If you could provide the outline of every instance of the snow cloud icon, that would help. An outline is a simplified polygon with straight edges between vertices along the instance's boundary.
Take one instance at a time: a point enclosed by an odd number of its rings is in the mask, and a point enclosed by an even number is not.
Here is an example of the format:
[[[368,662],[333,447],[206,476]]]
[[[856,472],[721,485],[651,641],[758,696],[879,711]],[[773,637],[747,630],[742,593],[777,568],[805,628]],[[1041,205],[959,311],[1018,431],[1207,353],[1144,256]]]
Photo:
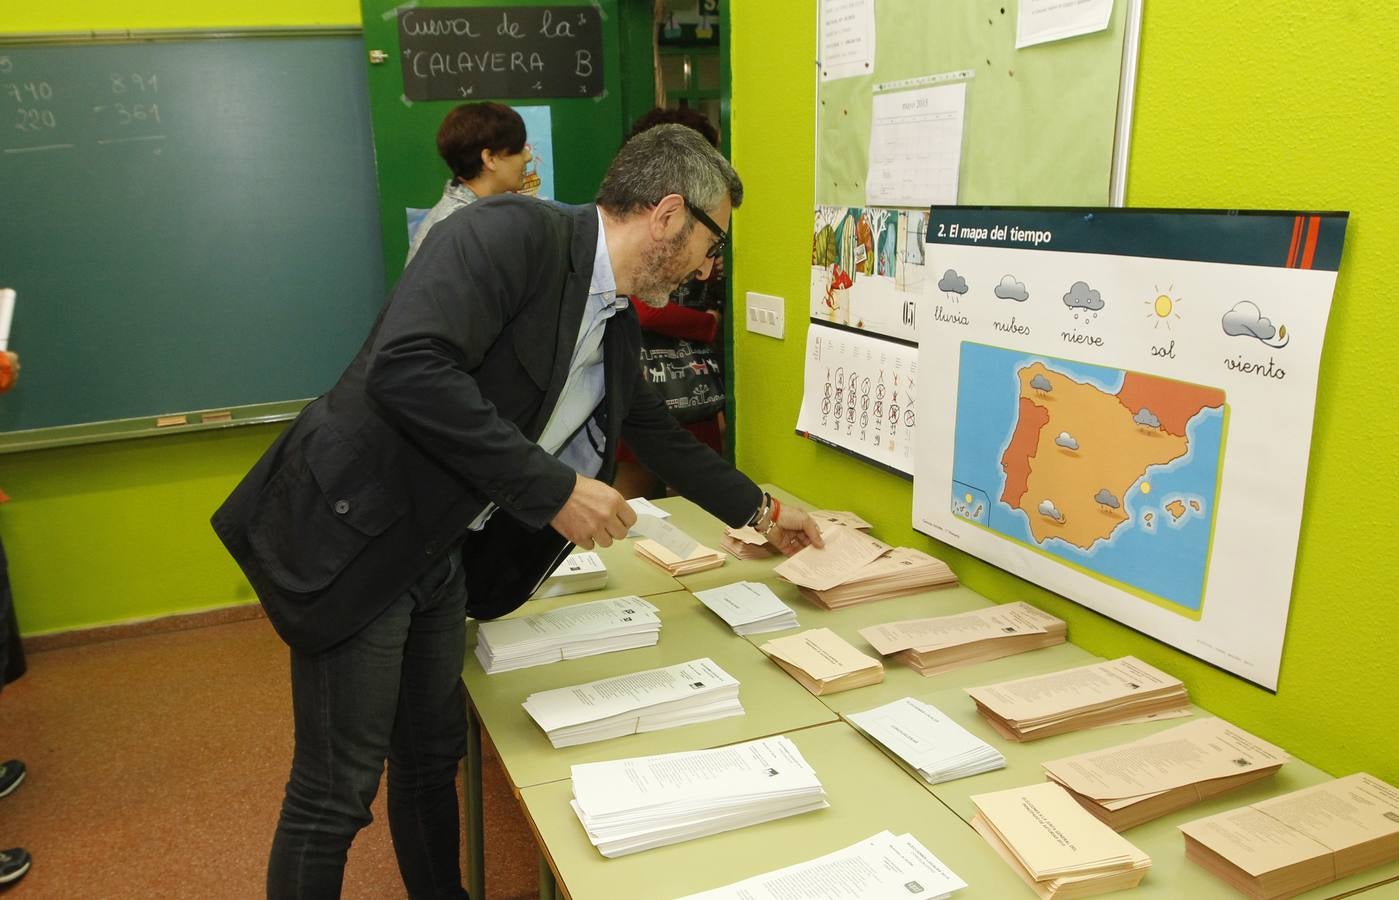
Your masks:
[[[1090,288],[1085,281],[1075,281],[1067,293],[1063,295],[1063,302],[1071,309],[1079,308],[1094,311],[1103,310],[1105,303],[1099,291]]]
[[[1270,347],[1280,348],[1286,345],[1290,339],[1285,326],[1274,326],[1270,319],[1263,316],[1259,307],[1251,301],[1240,301],[1224,314],[1221,324],[1226,335],[1249,337],[1256,339]]]
[[[1029,297],[1029,293],[1024,283],[1016,280],[1014,276],[1009,274],[1004,276],[994,290],[995,295],[999,298],[1013,300],[1019,302],[1025,302]]]

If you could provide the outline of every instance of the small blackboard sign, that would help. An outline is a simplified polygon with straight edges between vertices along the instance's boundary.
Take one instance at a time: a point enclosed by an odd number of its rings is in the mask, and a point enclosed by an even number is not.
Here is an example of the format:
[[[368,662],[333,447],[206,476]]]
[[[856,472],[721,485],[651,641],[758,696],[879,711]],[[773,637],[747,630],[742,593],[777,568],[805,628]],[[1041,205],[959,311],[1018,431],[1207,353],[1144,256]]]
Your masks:
[[[398,27],[405,96],[412,100],[448,100],[581,97],[599,96],[603,91],[603,46],[601,16],[596,6],[539,6],[415,8],[399,10]]]

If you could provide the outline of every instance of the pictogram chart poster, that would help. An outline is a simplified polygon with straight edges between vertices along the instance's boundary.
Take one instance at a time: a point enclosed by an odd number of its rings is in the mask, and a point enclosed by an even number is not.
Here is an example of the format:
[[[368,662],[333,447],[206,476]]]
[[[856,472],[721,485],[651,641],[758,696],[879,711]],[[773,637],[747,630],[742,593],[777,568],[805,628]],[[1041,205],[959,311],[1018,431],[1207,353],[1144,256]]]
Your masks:
[[[917,323],[920,390],[914,472],[914,526],[935,537],[1264,687],[1276,689],[1294,572],[1321,353],[1346,227],[1346,214],[933,207],[928,224],[926,290]]]
[[[807,335],[803,398],[796,429],[800,435],[846,451],[906,477],[913,476],[913,443],[916,421],[918,352],[914,346],[812,322]]]

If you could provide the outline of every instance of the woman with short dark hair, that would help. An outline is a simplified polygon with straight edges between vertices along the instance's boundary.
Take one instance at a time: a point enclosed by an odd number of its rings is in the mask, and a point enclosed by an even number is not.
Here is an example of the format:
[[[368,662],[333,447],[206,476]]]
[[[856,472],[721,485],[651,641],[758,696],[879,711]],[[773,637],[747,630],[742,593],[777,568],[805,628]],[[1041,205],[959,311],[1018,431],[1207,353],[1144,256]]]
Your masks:
[[[520,190],[524,182],[525,170],[533,155],[527,145],[524,121],[516,111],[507,106],[491,102],[460,104],[443,119],[437,134],[438,153],[452,172],[441,198],[417,227],[410,242],[407,261],[411,261],[430,229],[451,214],[482,197]]]

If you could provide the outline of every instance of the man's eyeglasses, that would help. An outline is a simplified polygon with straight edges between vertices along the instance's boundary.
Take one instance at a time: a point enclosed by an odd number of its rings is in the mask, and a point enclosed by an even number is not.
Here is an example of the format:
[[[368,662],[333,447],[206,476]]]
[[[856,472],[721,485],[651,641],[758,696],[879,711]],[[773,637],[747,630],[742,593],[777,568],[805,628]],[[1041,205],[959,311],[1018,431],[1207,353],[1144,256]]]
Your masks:
[[[718,226],[716,222],[702,210],[693,204],[686,198],[684,202],[686,207],[693,216],[710,230],[717,238],[706,254],[708,258],[717,259],[722,255],[729,241],[729,235]]]

